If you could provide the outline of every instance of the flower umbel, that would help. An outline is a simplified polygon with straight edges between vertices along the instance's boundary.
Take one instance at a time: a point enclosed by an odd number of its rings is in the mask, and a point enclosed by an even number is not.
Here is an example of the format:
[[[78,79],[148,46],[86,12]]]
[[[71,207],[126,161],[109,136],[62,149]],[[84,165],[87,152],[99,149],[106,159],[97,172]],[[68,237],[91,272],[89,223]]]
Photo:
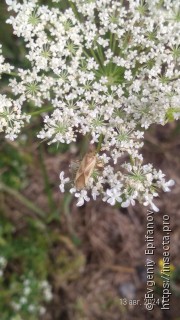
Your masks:
[[[72,182],[71,190],[78,199],[78,206],[83,205],[85,201],[89,201],[91,195],[94,200],[100,195],[103,200],[113,205],[118,201],[124,208],[138,201],[157,210],[152,198],[157,197],[160,188],[167,192],[173,184],[172,180],[166,182],[162,173],[154,169],[151,164],[143,165],[143,157],[140,151],[143,145],[144,132],[153,124],[163,124],[178,118],[180,113],[179,103],[180,93],[179,65],[180,57],[179,51],[180,39],[180,22],[178,18],[178,2],[171,0],[165,1],[161,4],[155,0],[140,1],[136,0],[121,1],[97,0],[92,1],[78,0],[72,0],[69,7],[63,11],[57,8],[39,5],[38,0],[25,1],[7,0],[9,10],[14,10],[15,14],[8,19],[16,35],[24,39],[27,51],[26,57],[30,65],[29,69],[17,69],[17,78],[12,78],[9,84],[16,99],[10,99],[7,105],[3,104],[1,127],[5,132],[7,137],[15,138],[27,118],[21,112],[24,101],[33,102],[36,107],[41,107],[45,104],[52,106],[52,113],[44,116],[44,126],[38,134],[38,138],[47,140],[51,143],[64,143],[69,144],[76,141],[80,137],[89,135],[91,144],[97,144],[96,156],[103,159],[104,166],[98,174],[90,171],[88,178],[83,188],[78,190]],[[64,193],[64,183],[69,182],[62,172],[60,176],[61,181],[60,188]],[[9,107],[16,105],[20,106],[15,110]],[[9,71],[10,67],[6,65],[3,70]]]

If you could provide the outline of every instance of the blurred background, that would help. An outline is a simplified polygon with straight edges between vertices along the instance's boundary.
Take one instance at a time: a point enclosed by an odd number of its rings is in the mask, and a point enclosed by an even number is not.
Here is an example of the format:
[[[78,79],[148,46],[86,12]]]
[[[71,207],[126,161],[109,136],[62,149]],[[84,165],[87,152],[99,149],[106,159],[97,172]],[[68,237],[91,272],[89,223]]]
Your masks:
[[[144,252],[146,248],[145,237],[147,226],[147,209],[139,205],[125,209],[109,206],[100,201],[86,203],[83,207],[77,208],[74,200],[69,193],[62,195],[59,190],[59,171],[67,171],[71,161],[76,159],[79,154],[83,152],[84,142],[80,142],[76,145],[67,146],[63,144],[49,146],[45,143],[40,144],[36,136],[42,125],[42,117],[34,117],[15,142],[6,141],[0,133],[0,320],[98,320],[171,319],[176,320],[180,319],[180,218],[180,173],[179,150],[180,123],[172,122],[164,127],[158,126],[151,127],[145,137],[145,145],[143,149],[145,163],[152,162],[156,168],[162,169],[165,174],[176,181],[171,193],[162,193],[156,202],[161,212],[154,214],[154,226],[155,254],[152,258],[156,262],[155,271],[155,297],[158,302],[153,311],[147,311],[143,301],[147,289],[146,278],[146,257]],[[15,37],[10,26],[5,23],[9,15],[6,9],[5,1],[0,1],[0,42],[3,46],[3,53],[9,62],[17,67],[28,66],[23,40]],[[171,263],[170,268],[171,287],[170,310],[161,310],[162,280],[160,276],[163,255],[162,242],[163,236],[162,217],[165,213],[170,216],[171,233],[170,246]],[[0,93],[8,93],[8,78],[4,75],[1,80]],[[132,305],[127,302],[133,299],[141,299],[142,306]],[[39,1],[48,4],[52,1]],[[32,108],[28,105],[24,107]]]

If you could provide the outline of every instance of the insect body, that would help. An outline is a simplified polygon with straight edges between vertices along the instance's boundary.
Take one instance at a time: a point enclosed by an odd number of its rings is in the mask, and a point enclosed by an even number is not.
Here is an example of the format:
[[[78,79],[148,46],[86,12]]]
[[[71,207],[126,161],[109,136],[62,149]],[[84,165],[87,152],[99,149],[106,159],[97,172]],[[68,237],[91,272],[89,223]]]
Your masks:
[[[76,189],[80,190],[84,188],[87,184],[89,179],[92,174],[97,162],[97,158],[94,152],[89,152],[84,156],[75,177],[75,185]]]
[[[95,168],[97,159],[95,154],[93,153],[95,152],[88,152],[90,153],[86,153],[86,154],[82,160],[82,161],[78,170],[76,174],[75,181],[75,183],[76,189],[80,190],[84,188],[87,184],[90,177],[93,172],[94,168]]]

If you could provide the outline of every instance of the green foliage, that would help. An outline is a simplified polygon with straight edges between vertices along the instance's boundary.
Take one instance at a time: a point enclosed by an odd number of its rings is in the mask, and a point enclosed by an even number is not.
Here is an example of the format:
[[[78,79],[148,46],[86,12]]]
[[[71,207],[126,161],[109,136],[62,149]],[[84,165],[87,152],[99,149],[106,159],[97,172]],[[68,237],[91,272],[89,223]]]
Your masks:
[[[66,153],[64,152],[68,151],[69,147],[69,145],[61,143],[57,144],[58,145],[54,144],[48,146],[48,150],[49,154],[55,155],[61,153]]]
[[[3,271],[3,275],[0,278],[0,311],[1,319],[5,320],[16,319],[37,320],[43,303],[46,299],[46,295],[43,295],[42,288],[43,281],[46,281],[49,268],[48,254],[49,242],[47,233],[44,231],[39,232],[39,229],[30,223],[25,228],[19,232],[13,223],[11,223],[1,212],[0,237],[0,258],[6,259],[6,265]]]
[[[171,122],[175,120],[174,114],[179,113],[180,113],[180,108],[169,108],[167,111],[166,115],[167,121],[167,122]]]
[[[20,189],[24,187],[27,183],[26,177],[26,173],[27,165],[31,160],[30,156],[24,153],[18,151],[20,150],[14,146],[10,144],[7,143],[0,147],[1,156],[0,159],[0,171],[1,175],[0,177],[0,181],[9,186],[15,189]]]

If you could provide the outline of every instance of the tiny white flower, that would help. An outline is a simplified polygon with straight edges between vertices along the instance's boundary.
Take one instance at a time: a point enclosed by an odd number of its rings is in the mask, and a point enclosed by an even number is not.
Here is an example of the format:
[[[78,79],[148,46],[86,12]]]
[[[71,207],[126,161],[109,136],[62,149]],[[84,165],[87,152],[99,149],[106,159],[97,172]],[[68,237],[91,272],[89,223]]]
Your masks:
[[[78,199],[77,206],[82,206],[86,200],[87,202],[91,199],[87,196],[87,191],[85,190],[81,190],[81,192],[77,193],[75,193],[75,197],[79,198]]]
[[[25,287],[23,292],[24,292],[25,297],[26,296],[30,294],[31,290],[31,288],[29,287]]]
[[[130,204],[133,206],[135,205],[135,199],[134,201],[133,197],[128,198],[126,201],[125,201],[121,203],[121,206],[124,208],[128,207]]]
[[[157,207],[152,201],[153,196],[151,195],[146,195],[145,197],[146,201],[142,204],[145,206],[146,206],[150,205],[153,211],[155,212],[159,212],[159,209]],[[157,196],[157,194],[154,195]]]
[[[51,301],[53,297],[53,295],[50,289],[51,288],[48,288],[44,290],[44,296],[46,301]]]
[[[23,296],[22,296],[19,301],[20,304],[23,305],[27,303],[27,298]]]
[[[13,309],[18,312],[21,308],[21,305],[13,301],[11,304]]]
[[[28,307],[28,311],[32,313],[35,311],[36,307],[34,305],[30,304]]]
[[[41,306],[39,308],[39,313],[40,315],[44,315],[46,312],[46,311],[45,307]]]
[[[170,187],[175,185],[175,181],[171,179],[170,180],[166,182],[163,184],[162,183],[162,188],[164,192],[168,192],[172,190],[168,187]]]
[[[111,189],[107,189],[106,191],[106,195],[103,199],[103,201],[107,201],[109,204],[114,205],[115,205],[116,201],[119,202],[123,201],[122,200],[121,196],[120,198],[121,193],[122,192],[120,192],[115,188]]]
[[[6,265],[7,264],[7,260],[2,256],[0,256],[0,267],[3,267],[3,269]]]
[[[68,178],[64,178],[64,171],[62,171],[59,176],[59,177],[61,181],[61,182],[59,186],[60,189],[63,194],[64,190],[65,192],[64,185],[70,181],[71,180],[67,177]]]

